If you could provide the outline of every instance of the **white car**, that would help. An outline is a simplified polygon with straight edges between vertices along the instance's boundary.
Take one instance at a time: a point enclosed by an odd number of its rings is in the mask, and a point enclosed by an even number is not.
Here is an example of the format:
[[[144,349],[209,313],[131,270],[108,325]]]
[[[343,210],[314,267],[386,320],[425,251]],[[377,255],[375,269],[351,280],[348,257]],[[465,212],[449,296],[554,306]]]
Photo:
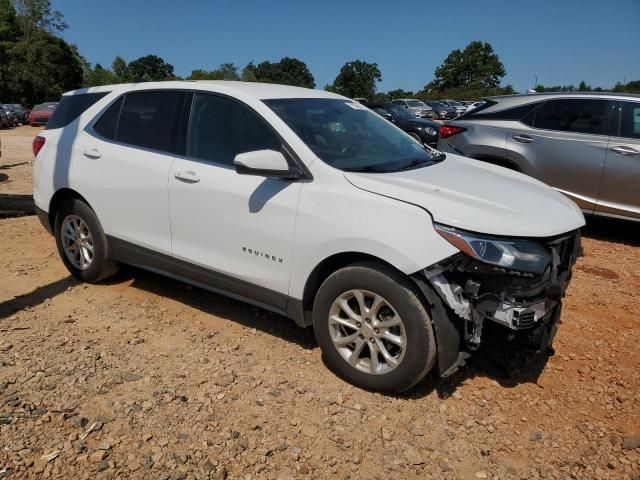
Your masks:
[[[279,85],[220,81],[204,82],[179,81],[106,86],[67,92],[46,128],[34,141],[34,196],[40,221],[54,234],[61,259],[72,274],[84,282],[98,282],[115,273],[119,263],[131,264],[248,302],[289,317],[305,328],[312,325],[328,366],[348,382],[376,391],[401,391],[416,385],[435,365],[440,375],[449,375],[478,347],[484,334],[506,333],[505,338],[520,340],[546,352],[550,348],[573,264],[580,248],[579,231],[585,220],[574,203],[544,184],[516,172],[424,147],[405,133],[357,102],[328,92]]]

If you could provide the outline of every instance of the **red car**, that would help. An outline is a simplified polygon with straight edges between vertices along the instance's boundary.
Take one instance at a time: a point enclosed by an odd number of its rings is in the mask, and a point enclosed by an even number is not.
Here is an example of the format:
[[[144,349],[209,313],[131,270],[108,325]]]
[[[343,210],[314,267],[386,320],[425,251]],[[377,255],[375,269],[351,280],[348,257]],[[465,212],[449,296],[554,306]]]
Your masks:
[[[31,126],[41,125],[45,125],[51,117],[54,111],[58,104],[58,102],[47,102],[42,104],[36,105],[29,114],[28,121]]]

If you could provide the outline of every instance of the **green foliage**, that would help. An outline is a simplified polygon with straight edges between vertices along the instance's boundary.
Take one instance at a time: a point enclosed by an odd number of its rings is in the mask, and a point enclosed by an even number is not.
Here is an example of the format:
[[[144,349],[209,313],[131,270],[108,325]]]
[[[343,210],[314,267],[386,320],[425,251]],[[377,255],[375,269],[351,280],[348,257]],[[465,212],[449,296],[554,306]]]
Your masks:
[[[350,98],[354,98],[361,97],[371,99],[375,95],[376,87],[376,83],[382,80],[382,76],[379,68],[377,64],[356,60],[345,64],[341,69],[331,88],[335,92]]]
[[[232,63],[223,63],[216,69],[211,71],[201,70],[203,69],[192,70],[191,74],[185,79],[189,80],[240,80],[240,76],[238,73],[238,68]]]
[[[116,56],[112,62],[111,69],[114,75],[115,79],[114,83],[127,83],[132,81],[132,77],[129,71],[128,65],[124,59],[120,56]]]
[[[66,25],[60,12],[52,10],[49,0],[0,0],[0,95],[5,102],[19,102],[31,105],[48,100],[57,100],[63,92],[80,87],[83,77],[83,64],[76,48],[55,35],[65,29]]]
[[[315,88],[315,80],[308,67],[305,63],[295,58],[285,57],[278,62],[273,62],[265,61],[257,65],[250,63],[243,69],[241,77],[243,81],[253,81],[269,83],[275,83],[310,88]]]
[[[440,66],[436,68],[433,81],[425,87],[425,90],[437,90],[442,91],[453,88],[464,89],[492,89],[498,87],[501,79],[506,73],[504,66],[490,44],[486,42],[472,41],[462,51],[458,49],[452,51]]]
[[[629,93],[640,94],[640,80],[634,80],[636,81],[631,81],[625,84],[618,83],[613,87],[613,91],[619,93]]]
[[[129,63],[127,67],[128,73],[133,81],[156,81],[169,80],[174,78],[172,65],[165,62],[165,60],[158,56],[150,54],[137,59]]]
[[[415,94],[411,91],[406,91],[402,89],[394,89],[396,90],[392,90],[388,91],[386,95],[388,96],[390,100],[397,99],[408,98],[412,98]]]

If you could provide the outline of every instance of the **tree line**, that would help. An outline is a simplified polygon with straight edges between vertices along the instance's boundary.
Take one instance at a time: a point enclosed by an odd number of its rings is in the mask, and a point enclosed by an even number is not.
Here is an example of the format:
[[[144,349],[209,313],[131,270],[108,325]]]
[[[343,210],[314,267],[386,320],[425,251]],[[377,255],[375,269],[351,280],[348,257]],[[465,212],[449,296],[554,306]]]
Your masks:
[[[158,55],[149,54],[129,62],[117,55],[110,66],[93,65],[80,54],[77,47],[64,41],[59,35],[68,27],[61,12],[52,10],[49,0],[0,0],[0,100],[28,105],[59,99],[61,93],[78,88],[118,83],[171,80],[182,79],[174,73],[174,67]],[[352,98],[363,97],[371,101],[383,103],[396,98],[415,97],[427,100],[442,98],[477,99],[486,96],[515,93],[511,85],[501,85],[507,70],[489,43],[474,40],[461,50],[453,50],[434,71],[434,79],[417,92],[400,89],[380,93],[377,87],[382,78],[382,72],[376,63],[356,60],[345,63],[331,84],[324,85],[324,89]],[[232,63],[223,63],[213,70],[195,69],[185,78],[191,80],[235,80],[284,84],[316,89],[316,82],[308,66],[301,60],[285,56],[278,61],[251,62],[242,68]],[[577,88],[572,85],[547,87],[537,84],[536,91],[603,91],[602,87],[591,87],[583,81]],[[616,84],[612,91],[640,93],[640,81],[632,81],[625,84]]]

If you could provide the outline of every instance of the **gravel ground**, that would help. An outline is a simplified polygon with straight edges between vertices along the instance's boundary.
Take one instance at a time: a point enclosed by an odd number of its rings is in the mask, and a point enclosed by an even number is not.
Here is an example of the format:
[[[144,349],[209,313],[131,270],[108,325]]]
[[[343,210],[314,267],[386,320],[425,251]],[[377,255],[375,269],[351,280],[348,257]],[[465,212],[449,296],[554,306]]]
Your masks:
[[[325,368],[311,330],[298,329],[291,321],[253,307],[130,267],[102,285],[82,285],[71,278],[57,257],[54,243],[32,215],[0,220],[0,478],[86,478],[221,479],[225,478],[452,479],[640,479],[640,320],[640,229],[621,222],[593,222],[585,232],[585,257],[579,260],[566,300],[553,358],[546,360],[504,345],[487,345],[480,358],[495,362],[499,368],[482,369],[471,363],[446,381],[429,378],[404,396],[387,396],[363,391],[342,382]],[[37,130],[24,127],[0,132],[2,149],[0,194],[31,194],[30,142]]]

